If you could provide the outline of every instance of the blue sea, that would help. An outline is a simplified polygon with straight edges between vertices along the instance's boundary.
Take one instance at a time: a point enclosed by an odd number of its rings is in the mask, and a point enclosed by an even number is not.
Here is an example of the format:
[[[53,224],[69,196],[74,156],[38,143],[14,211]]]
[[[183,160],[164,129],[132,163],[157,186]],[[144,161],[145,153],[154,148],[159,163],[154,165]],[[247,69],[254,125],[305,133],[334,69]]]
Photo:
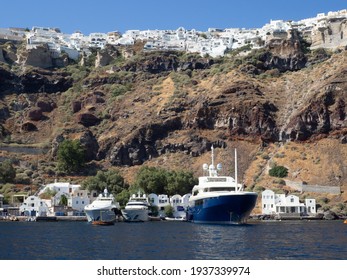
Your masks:
[[[0,222],[0,260],[7,260],[207,260],[307,260],[347,260],[347,225],[340,221],[284,221],[252,222],[246,225],[228,226],[194,224],[186,222],[169,222],[165,221],[138,223],[117,223],[112,226],[94,226],[85,222]]]

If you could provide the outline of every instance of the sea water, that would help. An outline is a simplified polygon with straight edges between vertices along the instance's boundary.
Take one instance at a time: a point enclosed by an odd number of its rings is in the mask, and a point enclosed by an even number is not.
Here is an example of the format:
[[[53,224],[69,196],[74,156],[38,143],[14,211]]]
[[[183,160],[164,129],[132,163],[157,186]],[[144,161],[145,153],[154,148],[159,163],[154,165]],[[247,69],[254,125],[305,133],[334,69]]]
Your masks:
[[[246,260],[279,260],[283,259],[300,260],[336,260],[347,259],[347,226],[341,221],[287,221],[253,222],[247,225],[227,226],[194,224],[186,222],[169,222],[163,221],[139,223],[117,223],[112,226],[94,226],[85,222],[0,222],[0,259],[5,260],[207,260],[227,260],[231,259]]]

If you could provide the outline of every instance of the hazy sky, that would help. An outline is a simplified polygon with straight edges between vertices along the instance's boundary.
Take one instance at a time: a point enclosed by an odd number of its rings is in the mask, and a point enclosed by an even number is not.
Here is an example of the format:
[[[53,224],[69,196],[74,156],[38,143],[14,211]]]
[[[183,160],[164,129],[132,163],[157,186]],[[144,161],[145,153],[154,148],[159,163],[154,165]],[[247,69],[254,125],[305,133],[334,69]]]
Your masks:
[[[17,27],[31,28],[32,26],[51,27],[59,27],[63,33],[72,33],[78,29],[85,34],[93,32],[106,32],[118,30],[122,32],[132,29],[144,30],[149,29],[176,29],[181,26],[187,29],[194,29],[205,32],[209,27],[223,28],[242,27],[248,28],[261,27],[272,19],[297,20],[316,16],[317,13],[347,9],[347,2],[343,0],[244,0],[237,1],[229,0],[215,0],[211,1],[205,0],[128,0],[124,1],[112,0],[61,0],[57,1],[43,0],[9,0],[0,2],[0,28]]]

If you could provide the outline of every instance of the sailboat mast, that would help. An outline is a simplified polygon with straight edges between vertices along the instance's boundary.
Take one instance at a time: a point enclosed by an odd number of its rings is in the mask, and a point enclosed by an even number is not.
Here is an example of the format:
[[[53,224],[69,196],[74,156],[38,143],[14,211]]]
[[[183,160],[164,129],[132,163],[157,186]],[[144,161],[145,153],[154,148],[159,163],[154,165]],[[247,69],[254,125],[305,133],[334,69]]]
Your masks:
[[[237,170],[237,150],[235,147],[235,191],[238,191],[238,179],[237,175],[238,177]]]

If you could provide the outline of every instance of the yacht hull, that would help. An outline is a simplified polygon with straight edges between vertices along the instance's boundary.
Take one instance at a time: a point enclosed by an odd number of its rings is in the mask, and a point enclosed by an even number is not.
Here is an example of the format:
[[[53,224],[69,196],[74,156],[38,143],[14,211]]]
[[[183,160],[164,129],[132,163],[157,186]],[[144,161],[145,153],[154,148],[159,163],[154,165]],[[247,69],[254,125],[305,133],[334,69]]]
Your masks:
[[[148,210],[146,209],[124,209],[122,212],[124,218],[126,222],[142,222],[149,221]]]
[[[114,210],[112,209],[97,209],[89,210],[85,209],[85,211],[87,218],[88,222],[94,223],[95,224],[99,224],[95,222],[103,223],[101,222],[108,223],[112,223],[116,221],[116,215]]]
[[[223,195],[218,196],[202,198],[193,201],[192,205],[188,208],[187,213],[187,220],[196,223],[219,224],[244,224],[247,220],[256,203],[257,197],[257,193],[241,193],[237,194]]]

